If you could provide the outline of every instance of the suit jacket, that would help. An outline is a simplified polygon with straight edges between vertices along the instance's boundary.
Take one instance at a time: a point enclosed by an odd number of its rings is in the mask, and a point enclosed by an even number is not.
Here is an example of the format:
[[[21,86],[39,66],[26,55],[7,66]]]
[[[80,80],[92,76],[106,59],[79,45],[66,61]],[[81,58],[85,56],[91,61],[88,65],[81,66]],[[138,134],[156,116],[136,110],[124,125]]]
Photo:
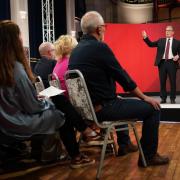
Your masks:
[[[48,59],[44,57],[40,59],[37,63],[34,69],[34,72],[36,75],[41,77],[44,85],[46,89],[48,86],[49,88],[48,75],[52,73],[54,68],[56,64],[56,61],[52,59]]]
[[[148,37],[144,39],[145,43],[150,47],[157,47],[157,50],[156,57],[154,65],[157,66],[161,63],[160,62],[162,59],[165,49],[166,42],[166,38],[161,38],[156,41],[152,42]],[[176,39],[173,38],[172,47],[172,52],[174,56],[178,54],[180,57],[180,41]]]

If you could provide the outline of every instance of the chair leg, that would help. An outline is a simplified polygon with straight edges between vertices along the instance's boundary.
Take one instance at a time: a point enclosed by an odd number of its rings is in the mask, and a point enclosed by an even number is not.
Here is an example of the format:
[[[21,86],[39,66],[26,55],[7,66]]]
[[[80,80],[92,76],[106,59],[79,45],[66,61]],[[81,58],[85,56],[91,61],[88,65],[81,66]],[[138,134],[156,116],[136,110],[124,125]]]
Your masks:
[[[116,157],[118,154],[116,143],[114,137],[113,132],[110,132],[110,136],[113,141],[112,145],[113,151],[113,152],[115,155]]]
[[[140,154],[141,155],[144,167],[147,167],[147,165],[144,155],[141,145],[138,135],[136,128],[134,124],[131,124],[131,125],[133,129],[134,134],[137,142]]]
[[[100,161],[97,173],[96,178],[97,179],[99,179],[101,174],[101,170],[103,165],[104,158],[107,145],[109,135],[112,128],[113,127],[109,127],[106,131],[106,132],[104,140],[102,149],[101,154]]]

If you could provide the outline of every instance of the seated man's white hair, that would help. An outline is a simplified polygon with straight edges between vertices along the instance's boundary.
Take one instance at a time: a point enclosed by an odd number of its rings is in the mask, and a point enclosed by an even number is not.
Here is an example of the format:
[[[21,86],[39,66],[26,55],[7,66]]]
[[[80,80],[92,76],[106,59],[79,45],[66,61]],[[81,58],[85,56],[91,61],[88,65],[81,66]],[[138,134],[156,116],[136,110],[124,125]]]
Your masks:
[[[81,22],[81,28],[83,33],[86,34],[94,32],[98,26],[103,25],[104,23],[103,17],[96,11],[90,11],[88,12],[82,17]]]
[[[42,42],[44,43],[40,44],[39,48],[39,52],[41,56],[46,54],[50,49],[51,51],[51,49],[53,45],[52,43],[48,42]]]

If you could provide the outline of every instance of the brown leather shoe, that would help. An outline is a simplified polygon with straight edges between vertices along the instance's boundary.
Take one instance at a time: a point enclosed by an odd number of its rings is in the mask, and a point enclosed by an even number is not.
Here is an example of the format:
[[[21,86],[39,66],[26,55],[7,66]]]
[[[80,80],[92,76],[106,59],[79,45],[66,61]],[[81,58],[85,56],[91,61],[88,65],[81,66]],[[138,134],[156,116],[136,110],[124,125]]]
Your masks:
[[[157,153],[158,154],[155,154],[153,158],[148,160],[146,160],[148,166],[152,166],[163,165],[170,163],[168,162],[170,161],[168,156],[163,156]],[[138,166],[140,167],[144,167],[143,162],[142,164],[141,156],[138,161]]]
[[[131,141],[129,144],[128,144],[123,148],[119,147],[118,151],[118,155],[116,156],[123,156],[129,153],[136,152],[138,151],[138,146],[133,144]]]

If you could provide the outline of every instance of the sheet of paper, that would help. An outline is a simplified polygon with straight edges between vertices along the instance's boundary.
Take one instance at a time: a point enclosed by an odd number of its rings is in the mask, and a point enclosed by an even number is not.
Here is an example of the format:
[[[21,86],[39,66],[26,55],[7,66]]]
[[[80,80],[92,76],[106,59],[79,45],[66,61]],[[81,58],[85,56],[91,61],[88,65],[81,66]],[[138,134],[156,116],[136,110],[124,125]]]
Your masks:
[[[57,88],[53,86],[51,86],[47,88],[40,92],[39,95],[45,96],[46,97],[50,97],[62,94],[62,93],[66,91],[64,90],[62,90]]]

